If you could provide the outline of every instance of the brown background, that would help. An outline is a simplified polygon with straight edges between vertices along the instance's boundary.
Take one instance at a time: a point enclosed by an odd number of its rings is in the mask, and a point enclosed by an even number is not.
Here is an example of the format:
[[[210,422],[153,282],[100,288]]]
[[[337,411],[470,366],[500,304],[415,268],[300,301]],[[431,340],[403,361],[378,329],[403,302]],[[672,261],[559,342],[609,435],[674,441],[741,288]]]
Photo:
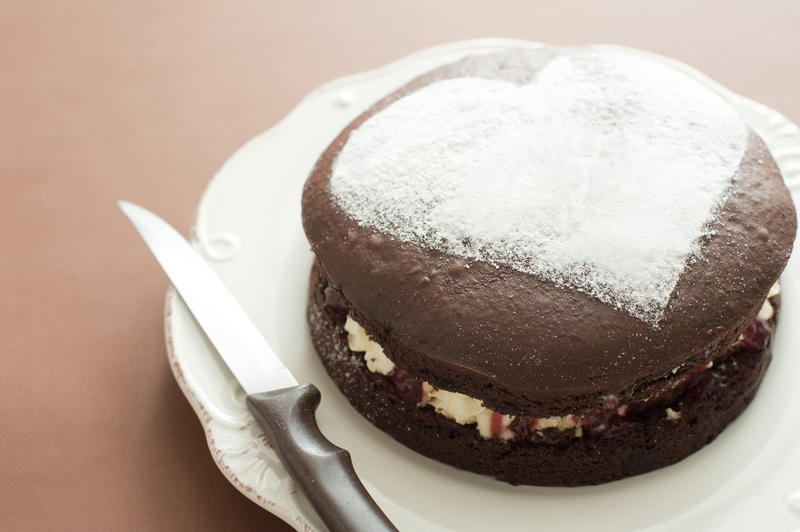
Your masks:
[[[502,36],[561,43],[610,42],[648,49],[688,62],[734,90],[776,108],[795,121],[800,121],[800,2],[677,1],[663,2],[492,2],[493,8],[469,7],[470,2],[407,2],[394,10],[379,2],[303,3],[176,1],[156,2],[4,2],[0,8],[0,301],[0,530],[288,530],[287,526],[240,495],[218,472],[207,451],[201,427],[173,381],[166,363],[161,309],[167,281],[117,209],[114,200],[124,198],[150,206],[185,232],[195,205],[212,174],[234,149],[281,118],[310,90],[328,79],[374,67],[429,45],[471,37]]]

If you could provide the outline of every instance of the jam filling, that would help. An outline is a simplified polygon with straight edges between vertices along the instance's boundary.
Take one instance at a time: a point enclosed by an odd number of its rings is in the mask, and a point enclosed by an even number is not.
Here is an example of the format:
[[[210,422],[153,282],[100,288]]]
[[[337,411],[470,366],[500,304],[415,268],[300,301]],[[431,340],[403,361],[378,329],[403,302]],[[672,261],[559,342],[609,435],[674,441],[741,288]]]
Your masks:
[[[755,352],[764,349],[769,344],[772,334],[772,330],[768,324],[757,318],[744,331],[741,338],[735,347],[739,347],[746,350]]]
[[[626,419],[627,405],[618,406],[618,399],[610,395],[604,403],[604,408],[590,411],[581,416],[572,415],[568,418],[575,437],[607,438],[616,437],[620,429],[631,421]],[[527,442],[544,438],[544,431],[553,429],[548,423],[548,418],[541,418],[525,416],[514,416],[507,426],[504,415],[492,411],[489,429],[492,438],[510,439],[516,442]],[[686,378],[685,387],[678,400],[696,401],[710,394],[716,385],[716,380],[712,374],[706,370],[712,366],[704,364],[691,369]],[[426,398],[422,381],[402,369],[396,366],[388,376],[393,384],[396,392],[405,402],[418,405]],[[731,348],[757,352],[769,346],[772,335],[772,329],[769,323],[757,318],[744,331],[738,342]],[[349,311],[348,303],[339,290],[328,284],[323,291],[325,305],[338,314],[346,315]]]
[[[404,400],[411,403],[416,404],[422,401],[423,397],[423,388],[421,380],[412,376],[404,370],[396,366],[389,375],[389,377],[393,383],[397,394]]]

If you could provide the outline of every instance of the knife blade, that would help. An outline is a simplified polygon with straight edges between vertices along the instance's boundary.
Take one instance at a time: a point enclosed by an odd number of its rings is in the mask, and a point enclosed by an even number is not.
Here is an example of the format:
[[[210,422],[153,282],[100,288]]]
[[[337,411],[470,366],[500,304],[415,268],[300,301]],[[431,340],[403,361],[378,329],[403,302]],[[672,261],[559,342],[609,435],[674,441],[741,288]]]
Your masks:
[[[315,416],[320,399],[319,390],[312,384],[300,385],[274,352],[222,281],[197,251],[171,226],[155,214],[140,206],[121,200],[118,205],[134,226],[217,351],[248,395],[246,401],[249,410],[263,430],[282,462],[327,526],[333,531],[393,531],[397,530],[373,500],[355,473],[349,453],[329,442],[319,430]]]

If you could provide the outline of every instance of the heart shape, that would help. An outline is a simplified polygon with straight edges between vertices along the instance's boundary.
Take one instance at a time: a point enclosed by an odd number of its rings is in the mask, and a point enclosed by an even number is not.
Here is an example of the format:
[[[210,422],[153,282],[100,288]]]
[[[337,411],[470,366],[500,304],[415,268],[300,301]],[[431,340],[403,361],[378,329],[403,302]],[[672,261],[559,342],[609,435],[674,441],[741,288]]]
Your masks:
[[[625,54],[589,52],[558,56],[545,65],[528,85],[483,78],[456,78],[435,82],[390,104],[353,130],[334,163],[330,186],[336,201],[358,224],[373,227],[401,239],[468,259],[500,264],[582,291],[656,326],[689,259],[699,253],[699,243],[725,199],[746,148],[748,131],[734,109],[710,89],[671,67]]]

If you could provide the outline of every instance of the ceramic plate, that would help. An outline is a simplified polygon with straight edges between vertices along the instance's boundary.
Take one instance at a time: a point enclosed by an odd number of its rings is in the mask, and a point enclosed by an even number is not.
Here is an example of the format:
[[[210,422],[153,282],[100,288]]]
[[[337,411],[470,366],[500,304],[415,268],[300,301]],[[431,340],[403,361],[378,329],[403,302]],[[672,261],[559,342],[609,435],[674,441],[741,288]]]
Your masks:
[[[192,238],[299,381],[318,385],[323,397],[318,416],[320,428],[333,442],[351,451],[355,468],[371,494],[401,530],[486,530],[492,528],[597,531],[654,530],[788,530],[800,527],[800,390],[800,327],[800,275],[796,256],[784,273],[782,323],[774,340],[774,359],[754,402],[716,441],[676,465],[636,477],[594,487],[568,488],[514,487],[483,476],[461,471],[418,455],[375,428],[352,409],[325,372],[313,351],[304,313],[311,254],[301,227],[300,200],[303,183],[320,152],[350,120],[379,98],[421,73],[469,54],[492,52],[510,46],[536,48],[542,44],[504,40],[475,40],[428,49],[374,71],[337,80],[314,91],[275,127],[250,141],[230,158],[211,182],[197,210]],[[166,326],[169,357],[175,378],[203,424],[211,453],[222,472],[243,494],[300,530],[324,530],[323,524],[300,493],[246,409],[242,390],[209,344],[180,299],[170,292],[166,304]],[[800,131],[778,113],[726,90],[684,64],[645,53],[689,73],[722,94],[765,139],[794,191],[800,184]]]

